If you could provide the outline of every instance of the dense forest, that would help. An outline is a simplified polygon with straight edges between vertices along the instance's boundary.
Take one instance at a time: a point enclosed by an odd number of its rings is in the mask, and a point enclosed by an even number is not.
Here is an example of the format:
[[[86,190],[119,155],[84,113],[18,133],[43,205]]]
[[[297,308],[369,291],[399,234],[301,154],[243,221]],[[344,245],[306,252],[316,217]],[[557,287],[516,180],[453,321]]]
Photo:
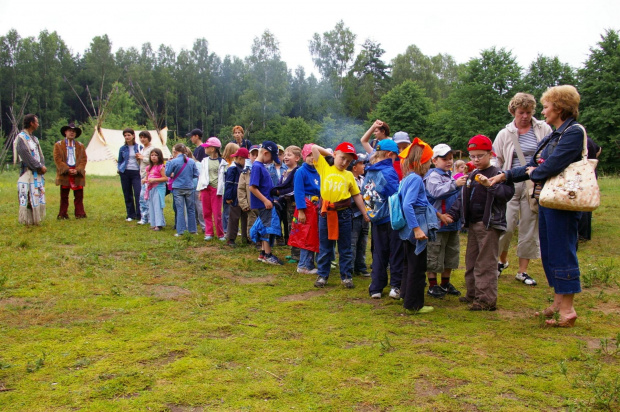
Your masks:
[[[115,51],[107,35],[94,37],[84,54],[74,54],[56,32],[41,31],[38,37],[22,38],[15,29],[0,37],[0,137],[4,142],[12,127],[11,119],[23,108],[24,113],[36,113],[40,119],[43,146],[48,153],[59,136],[59,128],[70,120],[79,123],[85,130],[80,140],[87,142],[98,119],[107,128],[142,127],[169,127],[171,144],[195,127],[224,140],[230,140],[232,125],[242,125],[253,142],[268,138],[284,145],[313,141],[331,147],[346,139],[357,143],[372,120],[379,118],[389,123],[393,132],[404,130],[433,144],[443,142],[464,150],[466,141],[475,134],[485,134],[492,138],[512,119],[506,107],[511,97],[518,91],[530,92],[538,99],[547,87],[562,84],[574,84],[581,93],[581,120],[594,140],[603,147],[600,166],[608,172],[620,171],[620,39],[618,31],[607,29],[580,68],[571,67],[554,56],[539,55],[528,67],[520,67],[511,51],[500,48],[483,49],[477,57],[459,65],[449,54],[425,55],[413,44],[391,61],[384,61],[381,44],[365,39],[356,55],[357,37],[341,20],[333,29],[322,34],[316,32],[307,44],[319,76],[308,75],[303,67],[290,68],[281,59],[278,40],[268,31],[253,40],[251,54],[243,58],[229,55],[221,57],[210,51],[207,39],[197,39],[190,50],[177,51],[163,44],[156,48],[149,43]]]

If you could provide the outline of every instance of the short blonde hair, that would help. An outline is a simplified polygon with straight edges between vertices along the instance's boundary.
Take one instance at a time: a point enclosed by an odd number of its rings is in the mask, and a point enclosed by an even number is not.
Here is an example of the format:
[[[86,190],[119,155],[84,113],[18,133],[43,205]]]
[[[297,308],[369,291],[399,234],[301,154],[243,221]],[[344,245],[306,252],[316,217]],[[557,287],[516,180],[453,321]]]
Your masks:
[[[458,170],[459,167],[463,165],[466,165],[466,162],[464,160],[460,159],[456,161],[455,162],[453,167],[455,171]]]
[[[289,152],[298,157],[301,159],[302,155],[301,153],[301,149],[298,146],[292,145],[288,146],[284,151],[285,152]]]
[[[522,109],[530,109],[535,113],[536,104],[536,100],[533,95],[527,93],[523,93],[519,92],[510,101],[508,106],[508,110],[510,114],[514,116],[517,109],[521,108]]]
[[[575,87],[571,85],[561,85],[548,88],[543,94],[540,101],[552,104],[556,109],[560,110],[560,117],[563,122],[570,117],[577,119],[579,115],[579,110],[580,96]]]
[[[226,145],[222,154],[222,156],[229,164],[231,161],[231,155],[237,152],[239,148],[239,146],[235,143],[231,142]]]

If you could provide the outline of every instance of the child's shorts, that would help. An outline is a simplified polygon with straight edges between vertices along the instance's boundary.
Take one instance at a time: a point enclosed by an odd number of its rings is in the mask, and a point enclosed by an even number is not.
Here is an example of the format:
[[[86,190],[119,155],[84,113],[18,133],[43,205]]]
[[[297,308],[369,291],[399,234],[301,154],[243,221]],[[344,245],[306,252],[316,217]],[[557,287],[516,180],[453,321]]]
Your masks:
[[[435,241],[428,241],[427,246],[427,271],[430,272],[440,273],[444,271],[444,269],[457,269],[459,265],[460,241],[458,231],[450,231],[446,232],[437,232]]]

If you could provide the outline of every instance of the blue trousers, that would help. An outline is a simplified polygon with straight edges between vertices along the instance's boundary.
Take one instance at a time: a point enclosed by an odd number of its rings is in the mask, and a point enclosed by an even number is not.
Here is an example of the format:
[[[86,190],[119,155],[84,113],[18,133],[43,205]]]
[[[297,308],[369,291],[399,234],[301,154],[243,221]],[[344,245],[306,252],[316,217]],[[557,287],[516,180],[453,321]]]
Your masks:
[[[125,170],[125,172],[119,173],[126,209],[127,218],[136,219],[140,219],[141,217],[139,206],[140,204],[140,193],[142,188],[140,174],[139,170]]]
[[[195,212],[195,196],[194,189],[179,189],[175,188],[173,191],[173,197],[176,208],[176,230],[179,235],[183,234],[187,230],[193,234],[197,232],[197,228]],[[186,212],[187,214],[187,221],[186,218]]]
[[[369,291],[370,295],[378,292],[382,292],[387,285],[388,281],[387,269],[389,264],[390,272],[390,287],[400,289],[403,274],[404,256],[403,242],[399,236],[399,232],[392,229],[390,221],[383,224],[373,224],[372,231],[372,235],[374,247],[372,255],[372,262],[371,283],[369,287]]]
[[[539,232],[542,263],[549,285],[554,288],[556,294],[572,294],[581,292],[580,279],[580,273],[577,255],[578,229],[581,212],[565,211],[547,208],[539,205]]]
[[[364,221],[363,216],[362,215],[352,218],[352,234],[353,272],[356,273],[367,272],[366,257],[366,251],[368,239],[369,227],[369,223]]]
[[[338,211],[339,236],[337,241],[328,239],[327,218],[319,215],[319,252],[317,261],[318,271],[318,275],[328,280],[331,265],[331,261],[335,259],[334,247],[337,243],[338,247],[340,275],[341,280],[352,278],[353,260],[353,256],[351,246],[352,220],[352,212],[351,208]]]

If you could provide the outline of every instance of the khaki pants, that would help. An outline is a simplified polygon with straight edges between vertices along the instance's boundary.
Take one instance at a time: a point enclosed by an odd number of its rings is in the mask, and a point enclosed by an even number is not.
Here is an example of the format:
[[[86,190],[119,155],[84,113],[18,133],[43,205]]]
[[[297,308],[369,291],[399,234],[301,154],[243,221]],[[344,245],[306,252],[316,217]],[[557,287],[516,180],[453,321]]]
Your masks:
[[[468,225],[468,238],[466,256],[466,267],[465,278],[466,290],[466,297],[481,304],[491,306],[495,306],[497,301],[497,293],[498,285],[497,280],[498,274],[499,238],[501,234],[500,230],[492,228],[486,229],[483,222],[479,222]]]
[[[514,183],[515,189],[515,193],[513,197],[507,204],[506,218],[507,220],[507,230],[500,238],[499,250],[501,255],[501,253],[509,250],[511,240],[515,229],[518,224],[518,236],[517,257],[525,259],[536,259],[540,258],[540,251],[538,225],[538,214],[532,212],[529,206],[527,188],[525,182]]]

